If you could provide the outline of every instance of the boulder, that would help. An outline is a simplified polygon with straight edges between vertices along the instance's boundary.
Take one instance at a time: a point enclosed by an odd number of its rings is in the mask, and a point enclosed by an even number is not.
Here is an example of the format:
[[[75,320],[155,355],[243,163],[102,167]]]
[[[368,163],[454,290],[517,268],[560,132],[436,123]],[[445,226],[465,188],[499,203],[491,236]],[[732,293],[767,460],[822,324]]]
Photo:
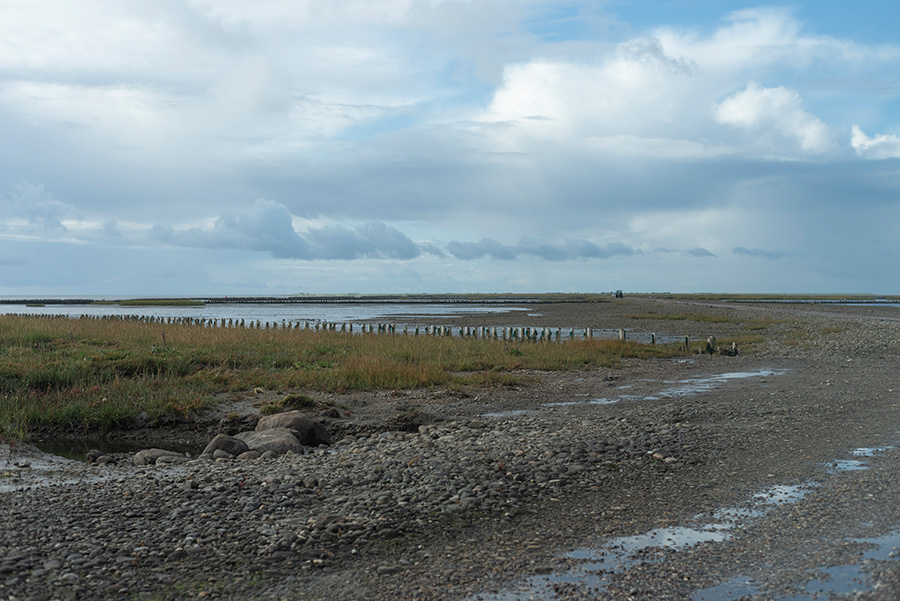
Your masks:
[[[330,438],[326,429],[322,424],[308,417],[298,410],[293,410],[262,417],[257,424],[256,431],[260,432],[272,429],[285,429],[294,430],[299,441],[305,446],[317,446],[321,444],[330,444]]]
[[[249,448],[246,442],[238,438],[224,434],[219,434],[206,446],[202,453],[203,456],[214,455],[216,451],[222,451],[231,456],[236,456],[249,450]]]
[[[278,455],[284,454],[289,451],[299,454],[303,452],[302,445],[294,430],[283,428],[273,428],[268,430],[238,433],[235,437],[245,442],[250,450],[254,450],[263,453],[270,451]]]
[[[154,465],[160,457],[174,457],[185,458],[183,454],[167,450],[155,448],[141,450],[136,453],[133,459],[133,463],[135,466]]]

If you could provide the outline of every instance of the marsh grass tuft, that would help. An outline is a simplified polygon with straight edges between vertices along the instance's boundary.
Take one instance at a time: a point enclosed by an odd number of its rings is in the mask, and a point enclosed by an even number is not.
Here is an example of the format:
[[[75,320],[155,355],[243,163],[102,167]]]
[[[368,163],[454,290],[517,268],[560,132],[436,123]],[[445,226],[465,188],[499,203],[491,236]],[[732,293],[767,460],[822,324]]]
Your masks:
[[[125,320],[70,319],[61,317],[0,315],[0,435],[20,437],[31,428],[48,427],[98,429],[129,425],[141,413],[152,419],[166,415],[189,416],[210,407],[216,398],[260,387],[272,390],[299,390],[333,392],[483,385],[509,386],[522,381],[516,370],[563,370],[617,365],[624,358],[670,357],[682,354],[675,346],[653,346],[609,340],[578,340],[562,343],[540,342],[511,346],[505,341],[450,337],[356,334],[327,331],[225,328],[167,324],[163,335],[159,324]],[[309,402],[290,394],[278,403],[285,408]]]

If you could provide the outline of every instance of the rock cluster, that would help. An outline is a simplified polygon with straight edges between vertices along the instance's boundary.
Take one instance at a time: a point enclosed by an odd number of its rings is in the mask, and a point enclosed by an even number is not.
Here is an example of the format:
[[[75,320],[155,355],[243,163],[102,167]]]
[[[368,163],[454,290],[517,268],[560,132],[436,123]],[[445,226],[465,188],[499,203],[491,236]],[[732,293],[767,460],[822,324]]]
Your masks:
[[[245,436],[217,436],[197,460],[166,451],[148,450],[134,455],[134,466],[125,465],[84,468],[106,478],[90,486],[65,486],[8,493],[2,514],[6,529],[0,533],[0,547],[10,550],[0,561],[0,597],[41,595],[65,598],[131,598],[173,590],[176,582],[188,580],[238,599],[263,581],[281,591],[308,569],[316,569],[373,553],[388,540],[441,530],[464,516],[508,520],[544,500],[603,485],[611,475],[630,466],[664,472],[680,467],[682,460],[675,458],[692,429],[686,426],[658,432],[649,424],[624,424],[611,418],[566,425],[548,423],[543,416],[520,416],[422,426],[416,433],[390,432],[343,438],[333,446],[301,447],[267,459],[238,460],[254,450],[258,435],[305,437],[318,428],[280,428],[290,416],[275,416]],[[34,515],[35,498],[40,497],[41,520]],[[218,581],[224,571],[235,576]]]
[[[213,438],[200,454],[199,458],[208,460],[237,458],[243,460],[249,460],[261,458],[270,459],[286,453],[304,454],[304,447],[314,447],[331,444],[330,437],[324,425],[296,410],[263,417],[258,422],[254,431],[241,432],[234,436],[219,434]],[[163,449],[153,448],[140,451],[134,455],[132,462],[136,466],[185,463],[192,459],[189,455]],[[115,458],[96,450],[90,450],[87,455],[88,462],[103,464],[114,462]]]

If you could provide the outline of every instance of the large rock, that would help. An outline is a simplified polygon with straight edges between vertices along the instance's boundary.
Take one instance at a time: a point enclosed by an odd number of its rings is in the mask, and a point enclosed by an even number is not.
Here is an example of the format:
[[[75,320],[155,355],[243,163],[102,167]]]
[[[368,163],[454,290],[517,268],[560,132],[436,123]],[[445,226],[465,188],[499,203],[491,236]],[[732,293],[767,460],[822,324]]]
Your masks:
[[[298,410],[294,410],[262,417],[257,424],[256,431],[265,431],[271,429],[287,429],[294,430],[299,441],[305,446],[317,446],[321,444],[330,444],[330,438],[328,432],[322,424],[310,418]]]
[[[219,434],[204,448],[202,456],[211,456],[217,451],[223,451],[231,456],[236,456],[249,450],[249,448],[246,442],[238,438],[224,434]]]
[[[138,451],[133,458],[133,464],[137,466],[150,465],[154,465],[162,457],[177,457],[182,459],[186,459],[182,453],[155,448]]]
[[[245,442],[250,450],[254,450],[264,454],[268,450],[280,455],[289,451],[294,452],[299,454],[303,452],[302,445],[294,430],[282,428],[275,428],[261,431],[243,432],[236,435],[237,438]]]

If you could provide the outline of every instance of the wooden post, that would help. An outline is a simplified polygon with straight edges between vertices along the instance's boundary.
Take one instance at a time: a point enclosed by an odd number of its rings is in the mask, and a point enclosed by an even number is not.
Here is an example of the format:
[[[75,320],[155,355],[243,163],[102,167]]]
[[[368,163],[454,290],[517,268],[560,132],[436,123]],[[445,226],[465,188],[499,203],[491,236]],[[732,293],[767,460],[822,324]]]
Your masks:
[[[624,329],[620,329],[619,332],[619,338],[621,342],[625,342],[627,341],[627,337],[626,332]]]
[[[684,340],[684,347],[686,352],[690,352],[690,344],[689,337],[685,335]]]
[[[656,335],[655,333],[651,333],[651,345],[655,345],[656,343]]]

